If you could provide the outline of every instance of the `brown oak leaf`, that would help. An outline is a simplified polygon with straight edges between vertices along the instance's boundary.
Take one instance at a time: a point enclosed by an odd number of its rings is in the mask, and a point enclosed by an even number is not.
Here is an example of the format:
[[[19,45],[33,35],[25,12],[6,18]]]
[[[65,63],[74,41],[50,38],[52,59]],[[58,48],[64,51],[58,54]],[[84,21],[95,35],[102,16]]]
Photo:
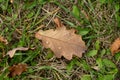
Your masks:
[[[119,52],[120,50],[120,38],[117,38],[112,44],[110,47],[111,52],[114,57],[115,53]]]
[[[61,23],[58,19],[56,19],[54,20],[58,27],[54,30],[54,29],[47,30],[45,31],[41,30],[36,33],[35,36],[37,39],[42,40],[42,43],[45,48],[50,48],[54,53],[56,57],[61,58],[61,56],[64,56],[66,59],[71,60],[73,55],[80,57],[82,57],[82,53],[84,53],[85,52],[87,48],[86,49],[85,43],[82,39],[80,35],[75,34],[75,30],[74,29],[68,30],[67,31],[66,27],[62,24]],[[56,20],[58,21],[55,21]]]
[[[9,68],[10,73],[9,74],[10,77],[13,77],[17,75],[22,75],[20,74],[26,71],[27,71],[27,64],[23,64],[19,63],[19,64],[11,66]]]
[[[28,50],[30,48],[21,47],[17,47],[19,48],[15,48],[7,52],[7,55],[11,56],[9,57],[12,58],[17,50],[24,51]]]

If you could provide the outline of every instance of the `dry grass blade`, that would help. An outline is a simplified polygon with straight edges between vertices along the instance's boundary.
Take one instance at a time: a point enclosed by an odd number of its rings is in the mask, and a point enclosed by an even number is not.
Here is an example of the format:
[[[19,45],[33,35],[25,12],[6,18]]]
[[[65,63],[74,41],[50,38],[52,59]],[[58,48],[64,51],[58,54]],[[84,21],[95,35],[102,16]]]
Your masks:
[[[24,51],[28,50],[30,48],[21,47],[17,47],[19,48],[15,48],[7,52],[7,55],[11,56],[9,57],[12,58],[17,50]]]

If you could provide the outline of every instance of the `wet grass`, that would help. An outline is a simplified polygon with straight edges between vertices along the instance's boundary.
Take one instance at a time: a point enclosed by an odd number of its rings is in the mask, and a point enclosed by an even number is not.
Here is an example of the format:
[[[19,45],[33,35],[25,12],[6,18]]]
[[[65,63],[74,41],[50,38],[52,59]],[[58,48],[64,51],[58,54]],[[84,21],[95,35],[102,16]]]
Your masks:
[[[21,1],[15,0],[12,4],[9,0],[3,1],[5,0],[0,0],[0,35],[5,37],[8,41],[9,45],[5,45],[2,43],[0,43],[0,78],[1,80],[6,79],[11,80],[15,79],[16,80],[23,79],[21,80],[31,79],[36,80],[34,79],[43,80],[97,80],[112,80],[114,79],[119,80],[119,78],[120,72],[119,74],[120,66],[120,57],[119,53],[112,57],[109,48],[114,39],[120,37],[120,12],[119,14],[120,8],[120,1],[114,0],[94,0],[96,1],[90,0],[36,0],[32,1],[26,0],[19,0]],[[82,37],[86,43],[86,44],[88,48],[87,52],[84,54],[82,58],[79,58],[75,57],[70,61],[67,60],[63,58],[59,59],[54,56],[52,51],[49,49],[44,49],[41,44],[41,42],[34,37],[35,32],[41,29],[47,30],[48,29],[55,28],[55,25],[53,21],[54,17],[58,17],[62,20],[63,24],[67,26],[67,28],[73,28],[77,30],[77,34],[82,35]],[[8,67],[18,63],[24,63],[28,64],[28,68],[27,72],[22,73],[20,76],[9,78],[8,75],[9,74]],[[7,56],[3,56],[10,50],[17,47],[21,47],[21,46],[33,48],[35,48],[34,50],[30,50],[23,52],[18,51],[12,59],[11,59]]]

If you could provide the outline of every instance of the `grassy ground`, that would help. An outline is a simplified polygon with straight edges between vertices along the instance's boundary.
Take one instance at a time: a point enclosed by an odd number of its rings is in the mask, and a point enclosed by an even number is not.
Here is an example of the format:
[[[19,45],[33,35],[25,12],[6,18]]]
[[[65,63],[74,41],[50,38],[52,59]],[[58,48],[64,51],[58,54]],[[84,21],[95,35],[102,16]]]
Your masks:
[[[9,44],[7,45],[2,44],[4,43],[0,43],[0,80],[4,80],[2,79],[9,80],[22,80],[76,80],[120,80],[120,53],[116,54],[113,58],[110,52],[109,47],[113,41],[115,39],[119,37],[120,37],[120,12],[119,14],[120,8],[120,1],[118,0],[16,0],[12,3],[8,0],[0,0],[0,35],[5,37],[8,40]],[[51,28],[55,28],[55,25],[53,21],[54,17],[58,17],[62,20],[63,24],[67,26],[69,28],[73,28],[77,30],[77,34],[83,35],[82,36],[84,41],[85,41],[88,48],[87,52],[84,54],[82,58],[79,58],[75,57],[70,61],[67,60],[63,58],[59,59],[55,57],[50,49],[45,49],[41,46],[41,42],[34,37],[35,32],[36,32],[40,29],[42,29],[46,30]],[[18,63],[24,63],[28,64],[28,70],[20,75],[15,77],[9,78],[7,75],[9,74],[8,67]],[[21,46],[35,48],[34,50],[30,50],[23,52],[18,51],[12,59],[11,59],[7,56],[3,56],[7,52],[12,49]],[[40,27],[44,25],[44,27],[42,28]]]

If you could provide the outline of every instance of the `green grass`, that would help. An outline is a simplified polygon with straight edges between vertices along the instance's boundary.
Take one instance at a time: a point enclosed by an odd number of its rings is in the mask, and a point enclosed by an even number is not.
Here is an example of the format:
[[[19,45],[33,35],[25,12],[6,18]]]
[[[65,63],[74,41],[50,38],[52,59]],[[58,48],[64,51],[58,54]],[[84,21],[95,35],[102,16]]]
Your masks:
[[[100,80],[112,80],[114,79],[119,80],[120,70],[120,53],[116,54],[113,58],[110,52],[109,47],[115,38],[120,37],[120,12],[119,14],[120,8],[120,1],[118,0],[35,0],[31,1],[27,0],[14,0],[14,3],[10,3],[10,1],[8,0],[0,0],[0,35],[5,37],[8,40],[9,44],[7,45],[2,44],[4,43],[0,43],[0,80],[20,80],[18,79],[27,80],[31,79],[46,80]],[[67,27],[68,28],[73,28],[77,30],[77,34],[82,35],[82,37],[86,43],[86,44],[88,48],[87,52],[84,54],[82,58],[75,57],[70,61],[67,60],[63,58],[59,59],[58,59],[53,55],[52,51],[48,49],[44,49],[41,44],[41,42],[34,37],[35,33],[36,32],[40,29],[44,29],[46,30],[51,28],[55,28],[55,25],[53,21],[52,21],[54,17],[59,17],[62,21]],[[9,72],[8,67],[18,63],[24,63],[28,64],[28,68],[27,71],[18,76],[10,78],[8,76]],[[10,50],[17,47],[22,47],[20,46],[26,47],[35,48],[34,50],[30,50],[22,52],[21,51],[17,51],[15,55],[12,59],[7,56],[2,56],[4,55]],[[43,24],[45,27],[40,28]]]

